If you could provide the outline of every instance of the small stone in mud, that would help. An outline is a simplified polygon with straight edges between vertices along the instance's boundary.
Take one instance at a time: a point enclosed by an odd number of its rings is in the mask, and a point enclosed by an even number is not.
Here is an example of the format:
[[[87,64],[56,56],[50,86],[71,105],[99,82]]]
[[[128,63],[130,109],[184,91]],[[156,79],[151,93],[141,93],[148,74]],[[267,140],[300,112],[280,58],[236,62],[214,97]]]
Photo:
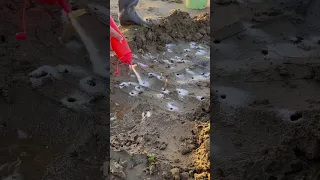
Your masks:
[[[170,171],[172,175],[173,180],[180,180],[181,179],[180,175],[180,171],[179,168],[174,168],[170,170]]]
[[[226,99],[226,94],[222,94],[220,97],[223,99]]]

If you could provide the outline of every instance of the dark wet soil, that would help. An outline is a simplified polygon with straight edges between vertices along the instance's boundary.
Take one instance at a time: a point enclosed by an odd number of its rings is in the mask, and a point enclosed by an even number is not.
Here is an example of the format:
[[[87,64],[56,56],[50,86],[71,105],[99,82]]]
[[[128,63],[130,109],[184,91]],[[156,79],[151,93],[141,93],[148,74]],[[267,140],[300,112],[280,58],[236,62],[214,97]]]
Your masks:
[[[319,3],[315,1],[309,1],[309,6],[299,1],[293,1],[280,2],[272,1],[267,2],[231,3],[214,5],[214,13],[212,17],[216,23],[212,26],[214,39],[211,45],[212,51],[216,60],[214,78],[215,85],[212,90],[213,95],[212,110],[211,152],[213,160],[211,175],[214,179],[236,180],[241,179],[306,179],[320,179],[319,156],[319,105],[318,101],[320,94],[320,85],[317,79],[319,59],[319,47],[318,41],[320,33],[318,29],[320,24],[316,21],[318,15]]]
[[[83,66],[84,70],[92,68],[84,53],[72,53],[57,41],[62,31],[61,15],[59,6],[43,6],[34,1],[29,4],[27,9],[27,24],[28,40],[18,42],[15,38],[15,33],[21,31],[21,14],[24,1],[20,0],[0,1],[0,100],[0,166],[4,165],[0,172],[0,178],[6,178],[14,173],[18,179],[36,180],[41,179],[88,179],[90,174],[90,179],[101,179],[103,174],[100,168],[108,155],[108,127],[107,122],[108,112],[97,110],[92,114],[92,110],[84,112],[77,112],[62,105],[61,98],[78,87],[78,82],[74,82],[74,78],[65,78],[67,74],[59,81],[50,78],[39,88],[33,88],[29,80],[29,73],[44,65],[50,65],[54,66],[62,64]],[[46,72],[38,76],[52,76]]]

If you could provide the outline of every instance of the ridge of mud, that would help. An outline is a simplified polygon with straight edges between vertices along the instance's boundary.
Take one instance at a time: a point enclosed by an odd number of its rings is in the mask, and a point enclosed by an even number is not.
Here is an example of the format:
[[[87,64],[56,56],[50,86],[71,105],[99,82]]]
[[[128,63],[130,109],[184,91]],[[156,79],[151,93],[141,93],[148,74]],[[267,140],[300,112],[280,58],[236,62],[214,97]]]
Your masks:
[[[180,40],[200,42],[209,44],[210,38],[210,14],[206,13],[200,14],[192,18],[189,13],[178,10],[172,10],[168,16],[163,18],[158,21],[153,25],[148,27],[138,27],[132,26],[136,30],[131,30],[132,35],[129,35],[133,38],[128,42],[133,49],[137,49],[148,50],[150,46],[156,46],[158,50],[163,50],[164,45],[171,43],[176,40]]]
[[[194,177],[195,180],[205,180],[210,179],[210,124],[211,123],[208,122],[204,123],[200,123],[196,125],[196,129],[200,130],[199,131],[198,135],[197,144],[199,147],[195,150],[194,157],[195,172]]]

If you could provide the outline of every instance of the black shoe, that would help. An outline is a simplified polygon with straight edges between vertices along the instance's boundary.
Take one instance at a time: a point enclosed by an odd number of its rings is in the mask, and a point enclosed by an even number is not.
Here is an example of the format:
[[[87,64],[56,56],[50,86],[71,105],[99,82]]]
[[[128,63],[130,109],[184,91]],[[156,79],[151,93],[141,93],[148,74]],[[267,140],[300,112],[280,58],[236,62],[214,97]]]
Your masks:
[[[119,7],[119,21],[121,26],[130,25],[151,25],[154,23],[147,21],[143,20],[138,14],[135,9],[135,8],[139,2],[139,0],[120,0],[118,1]]]

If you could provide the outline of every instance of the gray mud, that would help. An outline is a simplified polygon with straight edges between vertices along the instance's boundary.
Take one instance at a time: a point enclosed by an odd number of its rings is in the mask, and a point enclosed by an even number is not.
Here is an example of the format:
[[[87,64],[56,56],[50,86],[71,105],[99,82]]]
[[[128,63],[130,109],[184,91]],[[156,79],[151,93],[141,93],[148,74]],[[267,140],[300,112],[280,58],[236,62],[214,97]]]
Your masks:
[[[215,68],[213,94],[214,94],[213,109],[212,120],[211,153],[214,158],[211,175],[215,179],[319,179],[319,153],[318,148],[319,104],[316,99],[320,96],[318,76],[319,52],[319,42],[320,36],[317,10],[319,4],[314,1],[307,1],[313,4],[305,7],[300,1],[268,2],[254,2],[223,5],[217,4],[214,9],[215,13],[212,17],[216,23],[212,27],[215,32],[211,47],[215,56]],[[300,10],[307,12],[302,14]],[[224,19],[220,17],[229,17]]]
[[[0,28],[1,44],[0,88],[1,92],[0,101],[0,175],[1,179],[59,179],[75,179],[79,180],[86,179],[90,176],[91,179],[101,179],[104,173],[99,169],[109,155],[107,150],[109,146],[107,142],[109,121],[103,117],[108,117],[108,104],[104,97],[108,92],[106,80],[93,73],[92,66],[83,45],[77,38],[71,43],[65,45],[60,43],[58,39],[62,32],[62,19],[60,7],[43,6],[31,1],[27,11],[27,28],[29,36],[27,40],[18,42],[15,38],[15,33],[20,31],[23,1],[13,0],[0,3],[1,24]],[[83,4],[79,3],[79,8],[84,8]]]
[[[144,45],[150,49],[133,48],[134,56],[133,63],[137,65],[135,69],[140,74],[136,74],[126,65],[120,64],[119,75],[111,75],[111,152],[110,166],[112,167],[110,177],[117,179],[192,179],[199,177],[198,179],[207,179],[210,165],[209,161],[208,138],[208,131],[209,111],[202,111],[209,107],[210,89],[210,47],[200,41],[187,41],[183,38],[173,37],[171,41],[163,42],[159,39],[146,40]],[[188,16],[192,27],[197,23],[188,14],[180,11],[174,11],[168,16],[160,20],[173,28],[181,25],[182,19]],[[141,31],[150,31],[151,36],[157,37],[160,32],[170,37],[171,31],[166,31],[163,26],[150,27],[155,30],[154,32],[148,27],[143,27]],[[131,43],[139,41],[130,41],[141,37],[141,33],[136,33],[134,27],[121,27]],[[115,71],[117,60],[111,53],[111,70]],[[162,50],[158,49],[157,41],[161,41]],[[206,160],[204,165],[200,163],[202,159]],[[198,17],[206,17],[209,23],[208,16],[204,15]],[[204,28],[208,28],[207,24],[202,24]],[[158,32],[156,27],[163,28]],[[206,124],[200,127],[201,121]],[[173,17],[177,17],[177,21],[173,21]],[[201,131],[207,126],[205,133]]]

